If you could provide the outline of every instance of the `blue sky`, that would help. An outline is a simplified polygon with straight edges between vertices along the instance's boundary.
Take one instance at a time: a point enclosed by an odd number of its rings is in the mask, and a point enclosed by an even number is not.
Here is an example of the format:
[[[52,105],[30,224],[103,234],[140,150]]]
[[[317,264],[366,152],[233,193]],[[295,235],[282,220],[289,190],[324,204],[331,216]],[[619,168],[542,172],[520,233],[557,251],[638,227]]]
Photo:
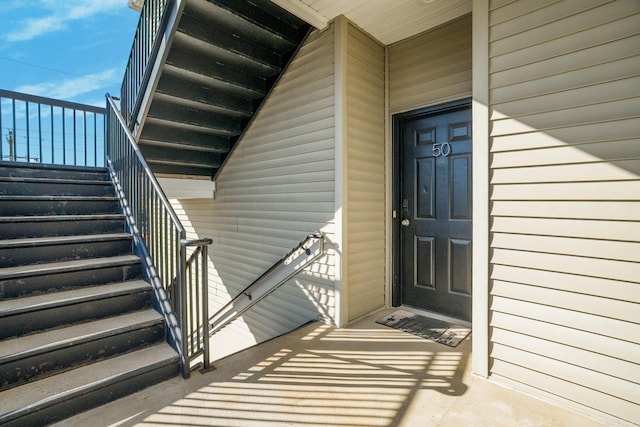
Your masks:
[[[129,8],[126,0],[0,0],[0,88],[30,94],[94,105],[103,106],[105,92],[118,96],[138,19],[139,13]]]

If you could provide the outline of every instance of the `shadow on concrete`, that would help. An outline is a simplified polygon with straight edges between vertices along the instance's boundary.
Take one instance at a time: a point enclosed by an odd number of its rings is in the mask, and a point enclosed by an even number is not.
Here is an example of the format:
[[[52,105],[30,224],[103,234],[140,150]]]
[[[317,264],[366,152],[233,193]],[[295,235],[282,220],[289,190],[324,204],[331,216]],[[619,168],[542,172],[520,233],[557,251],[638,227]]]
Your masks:
[[[454,398],[467,392],[466,375],[471,343],[468,338],[455,349],[405,333],[376,325],[371,318],[364,326],[341,329],[315,322],[284,336],[219,361],[215,371],[202,375],[197,373],[189,380],[174,379],[98,409],[67,421],[65,425],[80,425],[87,419],[100,419],[107,425],[171,425],[194,426],[217,425],[266,426],[398,426],[410,412],[423,412],[427,407],[429,414],[444,414],[451,406]]]

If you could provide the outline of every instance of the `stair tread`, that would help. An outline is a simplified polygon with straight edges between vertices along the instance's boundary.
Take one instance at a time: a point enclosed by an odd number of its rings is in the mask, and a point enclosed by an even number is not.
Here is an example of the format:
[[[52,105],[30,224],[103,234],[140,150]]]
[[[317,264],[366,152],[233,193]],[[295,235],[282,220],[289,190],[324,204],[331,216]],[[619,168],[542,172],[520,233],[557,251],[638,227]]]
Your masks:
[[[106,186],[110,186],[112,185],[111,181],[107,180],[97,180],[65,178],[54,178],[32,177],[26,177],[16,176],[6,177],[0,176],[0,182],[10,182],[37,183],[64,184],[70,184],[87,185],[92,184]]]
[[[0,268],[0,280],[5,280],[10,278],[59,273],[77,270],[83,270],[97,268],[102,268],[114,265],[137,263],[141,259],[134,255],[122,255],[120,256],[83,259],[78,260],[55,262],[22,266]]]
[[[59,236],[14,239],[0,240],[0,248],[9,248],[30,247],[42,245],[68,244],[88,242],[93,242],[117,240],[131,238],[132,236],[128,233],[102,233],[104,234],[81,235]]]
[[[100,299],[123,294],[128,292],[142,290],[151,288],[150,284],[142,280],[133,280],[129,281],[95,286],[91,286],[65,291],[55,292],[0,301],[0,318],[6,316],[58,306],[70,305],[76,303]]]
[[[42,163],[34,163],[6,161],[0,161],[0,168],[11,169],[19,169],[42,170],[50,171],[53,170],[57,171],[80,172],[106,173],[110,170],[103,166],[89,166],[69,165]]]
[[[58,215],[18,216],[0,216],[0,223],[5,222],[15,223],[18,222],[32,222],[63,221],[101,220],[117,219],[116,220],[125,218],[123,214],[74,214],[70,215]]]
[[[4,415],[16,411],[24,411],[56,399],[80,395],[116,380],[120,377],[132,376],[139,370],[151,370],[156,366],[171,363],[178,362],[178,353],[166,343],[161,343],[119,356],[94,363],[13,388],[0,393],[0,424]]]
[[[122,331],[133,329],[163,321],[162,315],[153,309],[142,310],[107,318],[92,321],[53,330],[0,341],[0,363],[34,354],[41,353],[54,348],[67,347],[79,342],[90,341]]]
[[[35,196],[13,195],[0,195],[0,200],[16,200],[20,201],[31,200],[47,201],[68,200],[73,201],[75,200],[82,201],[86,200],[90,201],[103,200],[118,200],[116,196],[81,196],[59,195],[43,195]]]

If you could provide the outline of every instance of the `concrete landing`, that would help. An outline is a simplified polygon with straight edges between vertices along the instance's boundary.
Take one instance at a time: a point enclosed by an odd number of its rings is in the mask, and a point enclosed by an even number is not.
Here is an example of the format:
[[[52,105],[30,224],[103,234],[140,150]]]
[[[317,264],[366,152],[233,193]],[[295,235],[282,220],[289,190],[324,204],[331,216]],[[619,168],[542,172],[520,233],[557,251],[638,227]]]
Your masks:
[[[602,426],[597,422],[584,416],[472,376],[470,366],[471,336],[453,348],[377,324],[375,320],[393,310],[385,310],[374,314],[346,329],[341,329],[318,323],[313,323],[289,334],[217,362],[214,371],[202,375],[196,372],[188,381],[176,378],[64,421],[58,426],[268,426],[339,426],[360,427],[383,426],[568,426],[589,427]]]

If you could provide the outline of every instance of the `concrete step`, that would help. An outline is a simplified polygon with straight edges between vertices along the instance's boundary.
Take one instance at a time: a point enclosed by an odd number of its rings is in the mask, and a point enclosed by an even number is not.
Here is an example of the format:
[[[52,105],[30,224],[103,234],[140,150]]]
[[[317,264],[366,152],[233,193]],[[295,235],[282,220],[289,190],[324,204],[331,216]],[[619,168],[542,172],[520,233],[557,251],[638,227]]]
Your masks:
[[[31,294],[118,282],[122,282],[141,278],[141,261],[139,257],[130,254],[112,257],[96,258],[13,267],[0,268],[0,299],[14,298]]]
[[[82,196],[110,196],[114,195],[114,189],[111,181],[99,180],[56,179],[48,178],[0,177],[0,194],[9,195],[59,195]]]
[[[177,375],[179,370],[179,356],[167,343],[161,343],[116,357],[108,359],[0,392],[0,425],[10,426],[44,425],[59,420],[86,409],[100,405]]]
[[[121,212],[119,201],[116,196],[30,196],[0,195],[0,216],[51,215],[106,214],[113,214]]]
[[[0,342],[0,389],[17,386],[27,381],[31,381],[49,373],[62,371],[78,365],[124,353],[163,340],[165,331],[163,317],[153,309],[148,309],[53,330],[5,340]]]
[[[101,234],[78,236],[61,236],[0,240],[0,265],[7,267],[54,262],[59,261],[123,255],[131,252],[132,244],[132,236],[127,233],[114,233],[110,234]]]
[[[90,234],[122,232],[125,228],[125,217],[121,214],[109,214],[93,215],[87,214],[85,215],[63,215],[29,216],[0,217],[0,239],[12,239],[57,236],[84,235]]]
[[[140,280],[129,281],[97,286],[92,286],[66,291],[49,293],[0,301],[0,339],[8,338],[94,319],[116,315],[137,310],[151,306],[152,298],[152,289],[150,283]]]
[[[57,165],[28,163],[0,162],[0,177],[24,177],[39,178],[62,179],[89,180],[100,180],[109,181],[109,174],[107,168]]]

